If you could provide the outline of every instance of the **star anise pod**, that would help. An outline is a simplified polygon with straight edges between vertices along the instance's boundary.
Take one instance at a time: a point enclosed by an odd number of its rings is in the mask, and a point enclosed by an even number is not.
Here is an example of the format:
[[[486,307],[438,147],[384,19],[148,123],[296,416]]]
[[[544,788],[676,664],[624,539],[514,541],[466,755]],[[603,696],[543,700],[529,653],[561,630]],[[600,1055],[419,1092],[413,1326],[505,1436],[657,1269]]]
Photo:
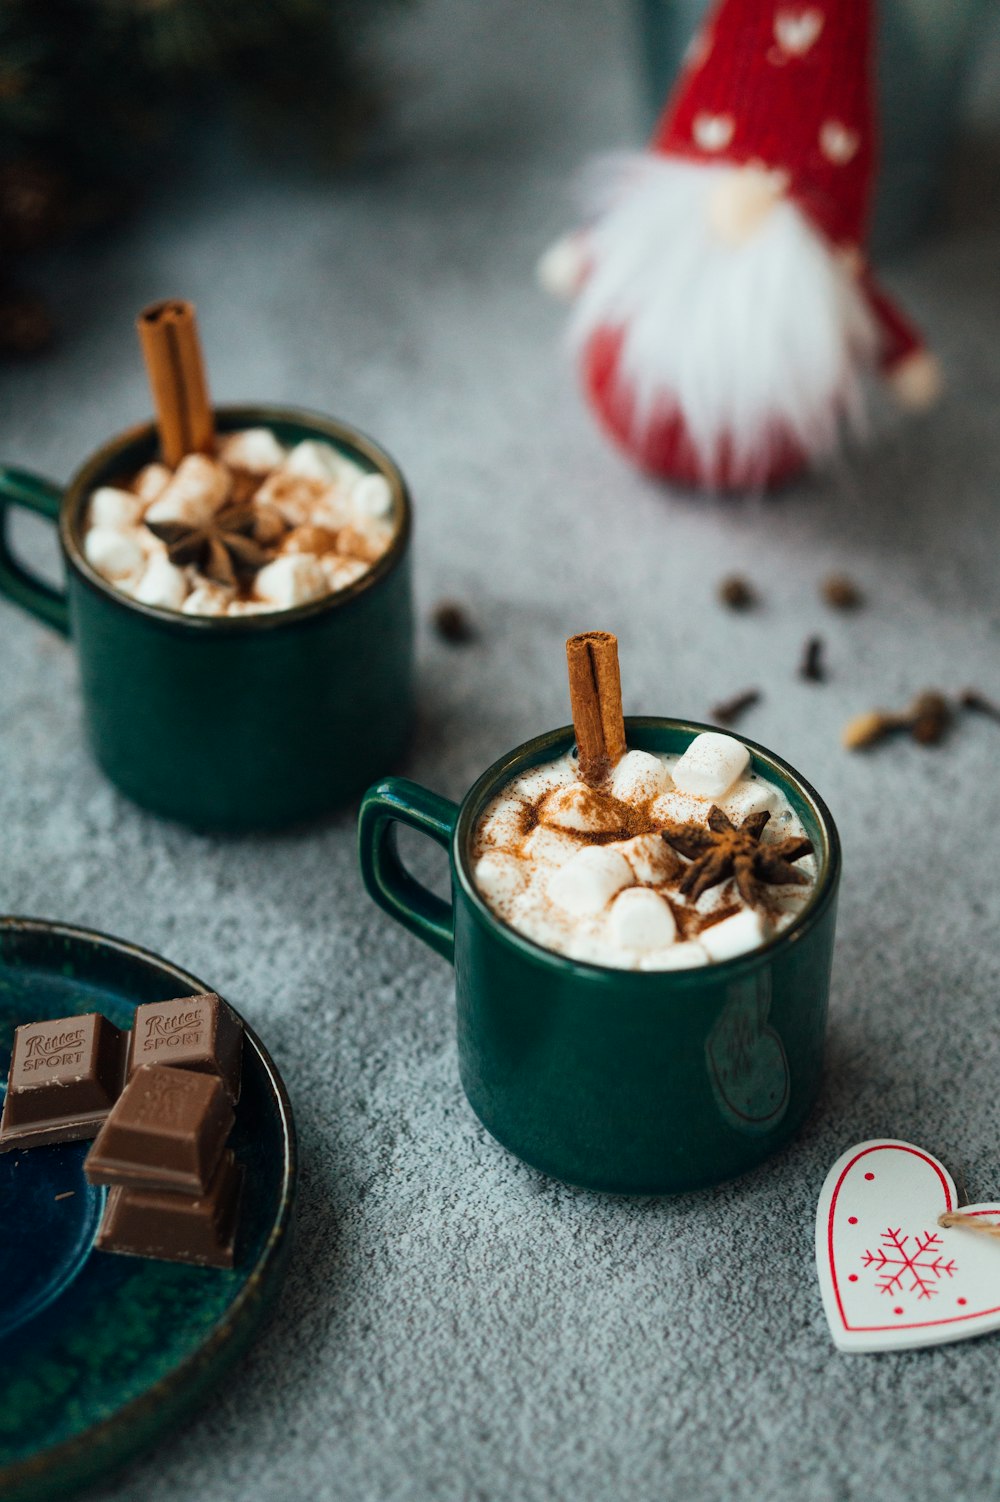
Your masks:
[[[251,575],[269,561],[271,554],[252,537],[256,518],[255,507],[249,504],[228,504],[203,524],[193,527],[182,522],[147,522],[150,531],[166,544],[169,561],[179,566],[194,564],[207,577],[220,584],[234,586],[239,578]]]
[[[696,902],[704,892],[730,878],[734,879],[739,893],[747,904],[755,906],[761,901],[763,885],[806,884],[808,878],[790,864],[813,852],[812,842],[806,837],[792,837],[764,846],[760,845],[760,837],[770,818],[768,811],[749,814],[738,828],[718,806],[713,805],[708,814],[708,827],[697,824],[676,825],[662,831],[662,837],[671,847],[692,862],[680,886],[680,892]]]

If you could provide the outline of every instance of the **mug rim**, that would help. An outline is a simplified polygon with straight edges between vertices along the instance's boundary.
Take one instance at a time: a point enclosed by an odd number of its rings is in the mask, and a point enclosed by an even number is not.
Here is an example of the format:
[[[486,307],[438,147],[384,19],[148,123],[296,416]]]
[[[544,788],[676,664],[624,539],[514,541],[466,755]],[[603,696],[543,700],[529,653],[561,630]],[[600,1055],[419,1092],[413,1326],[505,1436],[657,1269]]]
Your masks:
[[[694,978],[717,978],[727,981],[767,964],[776,951],[803,940],[823,918],[836,894],[842,867],[840,836],[828,806],[811,784],[781,757],[755,741],[741,737],[741,742],[783,787],[790,782],[811,809],[823,841],[820,872],[806,904],[787,926],[756,948],[730,959],[678,970],[638,971],[577,959],[547,948],[519,932],[490,909],[475,886],[470,865],[473,824],[488,801],[538,750],[551,749],[553,759],[571,749],[575,743],[574,727],[569,725],[536,736],[503,755],[482,773],[462,800],[452,840],[452,863],[456,878],[480,922],[535,963],[571,970],[587,977],[615,977],[622,986],[650,983],[665,987],[690,987]],[[624,727],[640,730],[670,728],[695,735],[718,731],[718,727],[691,720],[660,716],[625,716]]]
[[[407,550],[412,532],[412,497],[401,469],[384,448],[361,430],[348,423],[305,408],[262,403],[237,403],[216,406],[213,410],[219,431],[284,422],[302,426],[360,452],[389,483],[397,511],[397,526],[388,550],[359,578],[342,589],[295,607],[241,616],[197,616],[143,603],[123,593],[98,573],[84,556],[77,533],[84,505],[98,478],[127,447],[145,438],[156,440],[156,423],[151,420],[136,424],[107,440],[80,465],[64,488],[59,517],[59,536],[63,554],[73,573],[86,585],[112,603],[166,627],[181,631],[235,633],[278,630],[344,607],[378,585],[398,565]]]

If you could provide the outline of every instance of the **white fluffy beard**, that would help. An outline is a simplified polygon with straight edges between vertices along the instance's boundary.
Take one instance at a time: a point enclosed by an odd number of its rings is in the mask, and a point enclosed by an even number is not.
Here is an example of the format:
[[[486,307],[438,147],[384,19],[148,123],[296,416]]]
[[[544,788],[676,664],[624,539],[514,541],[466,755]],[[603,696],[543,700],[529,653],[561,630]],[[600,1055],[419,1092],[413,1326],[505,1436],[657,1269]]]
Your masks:
[[[731,166],[702,165],[651,154],[616,158],[599,164],[591,176],[593,220],[586,234],[588,273],[577,300],[571,335],[581,351],[596,331],[610,328],[624,331],[616,380],[629,390],[631,436],[638,447],[657,414],[672,408],[682,420],[692,446],[710,479],[723,445],[738,470],[763,483],[775,449],[790,442],[811,460],[826,457],[836,448],[842,421],[860,427],[864,417],[863,375],[874,363],[877,335],[869,309],[851,276],[795,203],[782,197],[743,243],[728,243],[711,224],[708,201]]]

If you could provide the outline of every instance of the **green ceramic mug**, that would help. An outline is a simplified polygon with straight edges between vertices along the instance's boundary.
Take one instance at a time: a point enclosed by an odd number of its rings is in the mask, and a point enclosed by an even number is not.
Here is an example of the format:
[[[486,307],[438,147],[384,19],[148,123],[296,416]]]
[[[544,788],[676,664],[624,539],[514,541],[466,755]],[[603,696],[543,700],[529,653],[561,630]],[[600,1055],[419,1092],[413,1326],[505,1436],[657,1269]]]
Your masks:
[[[201,827],[233,830],[284,825],[320,815],[343,803],[392,766],[407,742],[413,707],[413,626],[410,557],[411,506],[405,481],[395,463],[371,440],[339,422],[302,411],[263,406],[218,408],[216,418],[219,431],[266,425],[286,445],[313,438],[333,444],[364,469],[384,474],[393,493],[396,536],[387,553],[356,583],[333,595],[287,611],[234,618],[201,618],[147,606],[118,592],[96,573],[82,553],[81,534],[87,498],[96,487],[128,478],[156,456],[157,438],[151,423],[119,435],[84,463],[65,489],[33,475],[0,468],[0,592],[72,639],[78,651],[86,732],[99,764],[126,795],[159,814]],[[38,579],[11,553],[6,534],[7,512],[16,505],[57,522],[66,574],[65,592]]]
[[[406,780],[389,778],[368,791],[361,805],[358,848],[365,885],[377,904],[455,965],[459,1069],[466,1096],[486,1128],[519,1158],[556,1178],[591,1189],[635,1193],[679,1193],[729,1179],[755,1166],[794,1136],[815,1101],[820,1080],[841,861],[838,835],[829,812],[814,791],[784,761],[751,742],[752,769],[781,786],[814,843],[820,868],[813,892],[794,923],[759,949],[740,958],[686,971],[632,972],[577,962],[535,945],[493,915],[474,888],[470,856],[475,826],[486,805],[514,776],[571,750],[573,729],[564,728],[536,738],[503,757],[483,774],[459,806]],[[450,904],[418,884],[400,863],[395,838],[398,823],[423,831],[450,852],[452,899]],[[650,717],[626,720],[629,747],[660,753],[680,753],[705,726]]]

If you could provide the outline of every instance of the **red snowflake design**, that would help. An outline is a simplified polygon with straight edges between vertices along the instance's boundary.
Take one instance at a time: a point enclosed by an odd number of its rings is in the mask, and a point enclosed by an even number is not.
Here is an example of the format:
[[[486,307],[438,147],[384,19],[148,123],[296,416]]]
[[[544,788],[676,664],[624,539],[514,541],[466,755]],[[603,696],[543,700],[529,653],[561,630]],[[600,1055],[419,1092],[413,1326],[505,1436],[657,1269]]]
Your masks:
[[[866,1250],[863,1259],[864,1266],[875,1270],[879,1274],[878,1285],[880,1292],[888,1294],[916,1293],[921,1300],[933,1297],[939,1290],[935,1284],[945,1277],[952,1278],[958,1269],[954,1260],[945,1261],[941,1248],[941,1238],[935,1233],[926,1233],[912,1237],[901,1235],[901,1228],[890,1229],[880,1236],[881,1246],[874,1252]],[[903,1286],[908,1275],[911,1280],[908,1287]]]

